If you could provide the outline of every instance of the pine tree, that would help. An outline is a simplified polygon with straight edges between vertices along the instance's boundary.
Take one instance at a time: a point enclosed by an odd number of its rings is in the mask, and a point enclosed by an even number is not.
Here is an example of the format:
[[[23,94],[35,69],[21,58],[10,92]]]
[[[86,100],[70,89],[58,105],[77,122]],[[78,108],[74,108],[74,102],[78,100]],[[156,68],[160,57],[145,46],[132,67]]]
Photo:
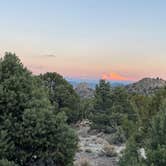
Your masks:
[[[147,163],[149,164],[153,164],[159,166],[165,166],[166,164],[166,108],[166,104],[163,104],[163,109],[162,107],[159,113],[154,117],[149,128],[148,135],[147,144],[146,142],[147,158]]]
[[[64,111],[68,117],[68,120],[66,120],[70,123],[74,123],[78,120],[79,116],[78,108],[79,104],[79,98],[78,96],[71,85],[60,75],[54,72],[54,73],[47,72],[46,74],[40,75],[40,77],[42,80],[47,89],[48,89],[50,102],[51,102],[54,107],[54,109],[57,113],[61,111]]]
[[[23,65],[15,54],[6,53],[3,59],[0,60],[0,130],[0,158],[9,160],[21,166],[40,164],[48,165],[52,166],[56,165],[60,166],[65,165],[72,165],[74,154],[77,144],[77,140],[76,136],[74,132],[66,123],[66,119],[65,115],[61,114],[55,114],[53,110],[49,100],[49,96],[44,88],[40,79],[32,75]]]

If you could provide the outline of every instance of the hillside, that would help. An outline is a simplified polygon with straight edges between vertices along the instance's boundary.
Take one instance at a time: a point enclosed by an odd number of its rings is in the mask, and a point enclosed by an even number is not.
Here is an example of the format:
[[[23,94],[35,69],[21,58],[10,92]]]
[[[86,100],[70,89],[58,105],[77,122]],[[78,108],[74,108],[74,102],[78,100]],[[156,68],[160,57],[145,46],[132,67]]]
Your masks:
[[[89,84],[84,82],[85,83],[81,83],[76,86],[75,90],[78,95],[82,98],[90,98],[94,96],[94,90],[91,88],[90,88]]]
[[[143,79],[137,82],[126,86],[127,89],[129,93],[135,93],[139,94],[148,95],[153,93],[160,88],[164,87],[165,85],[166,87],[166,81],[162,79],[158,78],[143,78]]]

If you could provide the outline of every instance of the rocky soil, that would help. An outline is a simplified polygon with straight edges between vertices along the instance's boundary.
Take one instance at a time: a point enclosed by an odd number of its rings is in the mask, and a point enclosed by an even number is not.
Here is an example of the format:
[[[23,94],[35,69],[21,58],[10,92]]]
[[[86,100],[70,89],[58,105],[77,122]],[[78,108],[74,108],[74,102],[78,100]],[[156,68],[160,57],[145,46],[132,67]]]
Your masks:
[[[102,133],[97,133],[93,131],[90,130],[89,123],[88,121],[82,121],[77,127],[77,131],[79,139],[78,152],[76,153],[75,160],[75,166],[85,166],[83,165],[90,166],[117,166],[118,159],[121,154],[121,151],[126,147],[123,145],[119,146],[115,145],[110,145],[106,140],[106,135]]]

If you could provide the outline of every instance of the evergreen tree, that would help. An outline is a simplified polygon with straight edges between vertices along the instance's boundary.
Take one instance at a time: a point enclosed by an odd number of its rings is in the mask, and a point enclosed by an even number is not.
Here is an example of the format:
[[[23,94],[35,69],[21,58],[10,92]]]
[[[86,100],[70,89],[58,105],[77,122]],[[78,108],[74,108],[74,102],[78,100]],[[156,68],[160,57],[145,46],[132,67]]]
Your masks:
[[[112,104],[111,95],[111,88],[110,83],[105,81],[106,80],[100,80],[99,83],[99,85],[96,85],[95,96],[95,100],[94,107],[96,111],[104,112],[105,111],[110,108],[111,104]]]
[[[46,73],[42,75],[39,77],[43,80],[44,84],[48,89],[49,93],[49,97],[50,101],[54,107],[54,108],[57,112],[61,111],[65,111],[67,116],[68,116],[68,122],[70,123],[75,122],[78,120],[79,114],[78,110],[79,102],[79,98],[78,96],[71,85],[60,75],[56,73]]]
[[[52,107],[49,100],[48,95],[43,87],[40,79],[33,76],[23,65],[15,54],[6,53],[3,59],[0,60],[0,158],[9,160],[21,166],[25,166],[34,165],[38,163],[45,165],[55,166],[56,165],[60,166],[65,165],[72,165],[75,150],[76,150],[77,139],[75,134],[71,128],[66,124],[66,120],[65,116],[60,114],[56,115],[52,110]]]
[[[48,88],[49,92],[49,96],[51,103],[52,103],[58,106],[59,109],[65,107],[67,107],[71,109],[76,109],[78,105],[79,98],[78,96],[71,85],[60,75],[54,72],[55,73],[50,73],[48,72],[40,76],[40,77],[43,81],[45,86]]]
[[[147,159],[147,164],[150,165],[165,166],[166,164],[166,105],[165,103],[162,109],[161,107],[161,110],[153,119],[149,128],[147,141],[145,147],[146,145]]]
[[[9,161],[6,159],[1,159],[0,162],[0,166],[19,166],[17,165],[13,162]]]
[[[95,92],[94,105],[93,116],[91,117],[92,119],[92,127],[102,131],[107,132],[107,126],[111,126],[113,125],[112,121],[110,117],[110,113],[109,111],[112,105],[111,92],[111,88],[110,83],[105,81],[106,80],[100,80],[99,84],[97,85],[96,86]]]
[[[111,88],[110,83],[105,81],[106,80],[100,80],[99,85],[96,86],[94,104],[94,109],[92,119],[93,122],[92,127],[101,130],[105,132],[112,133],[117,132],[117,134],[113,136],[115,139],[120,140],[124,140],[124,134],[126,136],[125,137],[129,137],[130,133],[134,130],[134,124],[136,120],[137,117],[135,112],[131,103],[130,97],[127,92],[123,87],[119,87]]]
[[[119,166],[146,166],[145,162],[143,158],[139,152],[139,146],[138,148],[137,144],[133,138],[132,136],[128,142],[127,147],[123,153],[122,157],[121,157],[119,162]]]
[[[165,166],[166,164],[166,100],[163,94],[165,94],[163,90],[162,90],[158,92],[157,92],[156,96],[153,96],[152,105],[154,104],[154,100],[158,95],[160,96],[159,101],[156,108],[158,108],[154,114],[150,114],[148,122],[149,125],[146,125],[148,123],[143,123],[144,124],[143,126],[142,123],[141,123],[137,123],[140,125],[137,129],[133,134],[131,138],[132,138],[133,142],[129,139],[127,148],[126,149],[120,161],[120,166],[129,165],[131,165],[131,162],[135,161],[138,166],[140,163],[140,166],[144,165],[149,166]],[[139,152],[140,148],[144,148],[145,152],[145,156],[143,160]],[[151,108],[151,103],[147,110],[147,111],[151,113],[149,109]],[[145,115],[143,113],[142,116],[144,116]],[[140,118],[144,119],[144,117]]]

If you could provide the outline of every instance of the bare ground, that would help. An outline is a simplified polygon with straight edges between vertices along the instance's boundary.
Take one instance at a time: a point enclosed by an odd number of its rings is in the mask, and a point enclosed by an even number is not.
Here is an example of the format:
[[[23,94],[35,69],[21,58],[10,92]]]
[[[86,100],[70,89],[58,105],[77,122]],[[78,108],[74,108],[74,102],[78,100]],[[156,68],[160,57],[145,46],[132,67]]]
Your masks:
[[[76,130],[79,138],[79,141],[78,150],[75,156],[75,166],[80,166],[84,165],[82,163],[86,161],[90,166],[117,166],[119,155],[120,157],[121,151],[126,147],[123,145],[119,146],[115,145],[111,145],[106,141],[103,133],[94,133],[88,131],[90,131],[89,122],[87,121],[83,121],[78,125]]]

